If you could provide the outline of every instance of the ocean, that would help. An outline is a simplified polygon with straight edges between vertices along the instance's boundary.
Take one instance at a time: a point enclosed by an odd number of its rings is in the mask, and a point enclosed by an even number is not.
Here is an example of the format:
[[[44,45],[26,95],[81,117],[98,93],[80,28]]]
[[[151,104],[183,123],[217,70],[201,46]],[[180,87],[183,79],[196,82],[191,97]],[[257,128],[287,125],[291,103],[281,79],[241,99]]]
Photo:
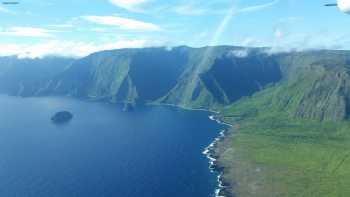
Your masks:
[[[218,135],[223,126],[207,118],[211,113],[199,111],[187,111],[177,108],[157,106],[147,107],[137,107],[134,111],[124,112],[121,105],[82,101],[76,99],[55,97],[23,98],[0,95],[0,196],[13,197],[180,197],[207,197],[214,196],[214,192],[217,186],[217,174],[210,172],[207,157],[201,153]],[[56,112],[65,110],[72,112],[74,117],[69,123],[62,125],[54,125],[50,119]]]

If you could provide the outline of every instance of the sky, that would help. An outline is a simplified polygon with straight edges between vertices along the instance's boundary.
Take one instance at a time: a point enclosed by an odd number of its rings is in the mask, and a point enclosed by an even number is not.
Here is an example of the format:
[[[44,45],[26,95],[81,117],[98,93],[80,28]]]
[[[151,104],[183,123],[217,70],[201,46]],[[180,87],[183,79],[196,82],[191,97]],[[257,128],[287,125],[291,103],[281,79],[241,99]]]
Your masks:
[[[195,47],[199,47],[211,45],[232,45],[254,47],[271,47],[271,50],[278,51],[316,49],[350,49],[350,15],[341,12],[335,7],[323,7],[327,3],[335,3],[334,0],[179,0],[16,0],[20,3],[16,5],[0,4],[0,56],[15,55],[22,57],[42,57],[47,55],[84,56],[97,51],[122,48],[156,47],[160,46],[169,47],[184,45]]]

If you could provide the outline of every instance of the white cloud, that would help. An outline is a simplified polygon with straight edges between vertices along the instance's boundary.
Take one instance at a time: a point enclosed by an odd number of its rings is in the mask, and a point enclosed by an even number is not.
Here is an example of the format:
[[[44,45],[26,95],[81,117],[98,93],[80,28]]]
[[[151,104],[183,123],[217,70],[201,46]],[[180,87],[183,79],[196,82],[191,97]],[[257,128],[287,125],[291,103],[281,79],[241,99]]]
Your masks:
[[[285,34],[282,29],[278,28],[276,28],[274,32],[274,35],[276,39],[282,39],[283,38]]]
[[[26,37],[53,37],[55,36],[51,33],[57,32],[55,31],[41,28],[27,27],[9,27],[11,28],[4,29],[0,31],[0,35],[7,36]]]
[[[265,44],[262,41],[254,37],[247,37],[243,39],[239,42],[239,44],[238,45],[246,47],[253,47],[258,46],[262,46]]]
[[[67,24],[69,23],[65,24],[56,24],[48,25],[48,27],[59,28],[70,28],[74,27],[73,24]]]
[[[228,1],[218,1],[220,0],[212,1],[198,1],[200,0],[193,1],[189,1],[189,0],[185,2],[187,3],[183,3],[177,6],[174,10],[177,14],[184,15],[190,15],[188,16],[194,15],[215,14],[222,14],[227,13],[228,9],[232,8],[233,7],[234,8],[234,12],[232,12],[236,15],[237,14],[260,11],[271,7],[280,2],[280,0],[274,0],[270,2],[267,3],[254,5],[246,7],[241,7],[233,5],[235,3]]]
[[[228,9],[232,7],[232,3],[231,1],[223,0],[207,1],[209,0],[183,0],[173,8],[168,8],[163,11],[165,12],[169,12],[169,9],[170,10],[180,15],[190,16],[211,15],[221,15],[226,13]]]
[[[194,6],[196,5],[189,4],[186,4],[178,6],[175,8],[175,12],[178,14],[183,15],[202,15],[209,12],[209,10],[205,8],[201,8]]]
[[[232,50],[228,55],[232,57],[240,58],[244,58],[248,56],[249,54],[249,50],[247,49],[239,49],[235,50]]]
[[[114,5],[123,8],[127,10],[137,12],[141,11],[140,7],[139,6],[149,1],[150,0],[108,0]]]
[[[271,7],[280,2],[280,0],[275,0],[273,1],[268,3],[257,5],[250,6],[238,9],[236,12],[237,13],[241,13],[254,12],[266,9],[267,8]]]
[[[21,58],[41,58],[48,55],[55,55],[73,57],[82,57],[98,51],[117,49],[124,48],[138,48],[148,46],[153,43],[146,40],[139,39],[141,40],[118,40],[114,42],[109,42],[98,44],[94,43],[69,41],[64,41],[56,40],[34,44],[0,44],[0,56],[8,56],[15,55]]]
[[[48,27],[53,28],[63,29],[68,28],[78,27],[79,26],[81,21],[80,22],[81,18],[79,17],[74,17],[70,19],[61,23],[59,23],[49,24]]]
[[[277,34],[275,30],[271,36],[272,37],[252,37],[240,38],[235,41],[234,44],[235,45],[247,47],[264,47],[267,54],[275,54],[287,52],[296,52],[305,51],[326,49],[333,50],[347,50],[350,43],[350,35],[346,33],[342,35],[337,35],[337,33],[332,32],[328,33],[323,31],[317,32],[302,33],[300,32],[290,32],[286,33],[285,31],[279,33],[277,29]],[[276,36],[280,33],[283,35],[281,36]]]
[[[108,30],[104,28],[91,28],[90,31],[100,33],[104,33],[108,32]]]
[[[282,38],[278,38],[273,41],[265,42],[270,44],[270,48],[266,49],[266,53],[271,54],[281,53],[286,52],[291,52],[295,51],[295,52],[315,50],[327,49],[332,50],[344,50],[349,49],[346,47],[350,44],[349,34],[340,35],[340,36],[333,33],[324,32],[323,30],[319,32],[305,33],[293,33],[285,34]],[[267,46],[269,45],[264,45]]]
[[[0,13],[10,14],[14,14],[14,12],[12,12],[12,11],[1,6],[0,7]]]
[[[162,29],[157,25],[150,23],[145,22],[132,19],[125,18],[114,16],[84,16],[82,18],[90,22],[102,25],[113,26],[118,27],[122,29],[129,30],[149,31],[158,31]]]

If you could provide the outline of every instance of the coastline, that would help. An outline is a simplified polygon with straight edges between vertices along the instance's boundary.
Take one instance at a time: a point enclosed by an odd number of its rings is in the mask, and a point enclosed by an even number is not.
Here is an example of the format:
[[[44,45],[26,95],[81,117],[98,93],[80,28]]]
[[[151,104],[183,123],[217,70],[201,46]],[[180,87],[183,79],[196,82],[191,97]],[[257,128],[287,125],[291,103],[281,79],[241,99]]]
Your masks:
[[[208,116],[209,119],[218,123],[218,124],[227,126],[228,127],[220,131],[219,136],[214,139],[212,143],[207,146],[202,153],[202,154],[206,156],[209,161],[209,169],[211,173],[215,173],[218,174],[217,179],[217,187],[214,192],[215,193],[215,197],[233,197],[232,190],[229,189],[230,185],[225,181],[223,177],[224,175],[224,167],[220,165],[219,165],[218,161],[219,155],[220,154],[217,149],[220,142],[221,142],[228,137],[228,132],[232,132],[232,128],[235,126],[231,124],[223,121],[220,118],[220,112],[207,109],[199,109],[191,108],[174,104],[154,103],[149,103],[146,105],[160,106],[164,106],[180,108],[181,109],[191,111],[200,111],[209,112],[214,114],[216,115],[212,115]]]
[[[192,108],[174,104],[154,103],[145,103],[144,106],[161,106],[178,108],[183,110],[194,111],[199,111],[208,112],[214,114],[207,117],[212,121],[214,121],[219,124],[227,126],[227,128],[221,130],[218,136],[203,150],[202,154],[206,156],[209,161],[209,169],[211,173],[217,174],[217,186],[214,191],[215,197],[233,197],[233,194],[227,189],[231,186],[223,179],[224,171],[224,167],[219,165],[217,159],[218,161],[219,154],[217,150],[219,143],[228,137],[228,132],[235,126],[226,122],[225,122],[220,119],[221,112],[203,108]],[[128,102],[114,102],[99,100],[86,99],[69,96],[62,96],[65,98],[71,98],[89,102],[97,102],[111,104],[125,104]],[[55,95],[51,97],[56,97]],[[25,98],[24,96],[20,98]]]
[[[193,111],[201,111],[208,112],[216,114],[220,114],[220,112],[218,111],[216,111],[208,109],[202,108],[203,109],[199,108],[192,108],[179,105],[174,104],[162,103],[146,103],[146,105],[155,106],[166,106],[179,108],[184,110]]]
[[[218,185],[215,191],[215,197],[230,197],[233,195],[226,189],[230,186],[223,181],[223,176],[224,172],[223,167],[218,164],[217,160],[219,156],[218,157],[217,148],[218,144],[227,137],[227,132],[228,134],[229,130],[233,128],[233,125],[222,121],[218,118],[213,115],[210,115],[209,118],[210,120],[215,121],[219,124],[227,126],[228,128],[223,129],[210,145],[204,149],[203,154],[208,158],[209,162],[209,168],[211,172],[212,173],[216,173],[218,174],[217,179]]]
[[[211,113],[216,114],[208,116],[209,119],[218,123],[218,124],[227,126],[228,127],[220,131],[219,136],[214,139],[211,144],[210,144],[203,150],[202,154],[206,156],[209,161],[209,168],[210,172],[218,174],[217,177],[217,187],[214,192],[216,197],[233,197],[232,190],[230,190],[230,186],[228,182],[224,180],[224,167],[218,163],[218,159],[220,154],[217,149],[220,143],[228,137],[228,132],[232,132],[232,128],[234,128],[234,125],[223,121],[220,118],[220,112],[207,109],[196,109],[174,104],[154,103],[149,103],[145,105],[158,106],[163,106],[174,107],[190,111],[202,111]]]

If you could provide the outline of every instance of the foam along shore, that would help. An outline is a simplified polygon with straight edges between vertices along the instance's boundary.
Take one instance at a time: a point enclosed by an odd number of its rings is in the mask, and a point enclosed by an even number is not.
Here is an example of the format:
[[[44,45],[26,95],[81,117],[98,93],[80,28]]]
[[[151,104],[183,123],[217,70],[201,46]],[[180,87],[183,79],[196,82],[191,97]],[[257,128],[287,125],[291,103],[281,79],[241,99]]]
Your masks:
[[[220,112],[218,111],[216,111],[204,108],[194,108],[188,107],[181,105],[165,103],[159,103],[153,102],[155,103],[147,103],[147,105],[154,106],[166,106],[178,108],[185,110],[192,111],[200,111],[209,112],[214,114],[218,114],[219,116]]]
[[[226,187],[223,182],[222,177],[223,173],[221,168],[217,166],[217,157],[215,153],[215,150],[219,142],[225,138],[226,137],[226,133],[229,129],[225,129],[220,132],[218,137],[214,139],[214,140],[209,146],[204,149],[203,154],[208,158],[209,162],[209,168],[212,173],[218,173],[217,179],[218,185],[217,189],[215,191],[215,197],[227,197],[222,193],[225,193],[224,190]],[[233,125],[223,122],[217,118],[213,115],[212,115],[208,117],[210,118],[208,119],[215,121],[219,124],[225,125],[231,127],[233,127]]]
[[[225,129],[220,132],[218,137],[214,139],[214,140],[210,145],[206,147],[202,153],[208,158],[209,162],[209,168],[211,173],[218,173],[217,179],[218,185],[216,190],[215,191],[215,197],[230,197],[226,195],[224,195],[225,191],[224,190],[226,187],[222,178],[223,173],[221,168],[217,165],[217,157],[215,153],[215,150],[219,142],[225,138],[226,137],[226,133],[233,125],[222,121],[218,118],[217,118],[220,114],[220,112],[206,109],[195,109],[173,104],[157,103],[151,103],[147,105],[164,106],[174,107],[178,108],[191,111],[202,111],[209,112],[216,115],[210,115],[209,118],[210,120],[215,121],[219,124],[224,125],[230,127],[226,129]]]

